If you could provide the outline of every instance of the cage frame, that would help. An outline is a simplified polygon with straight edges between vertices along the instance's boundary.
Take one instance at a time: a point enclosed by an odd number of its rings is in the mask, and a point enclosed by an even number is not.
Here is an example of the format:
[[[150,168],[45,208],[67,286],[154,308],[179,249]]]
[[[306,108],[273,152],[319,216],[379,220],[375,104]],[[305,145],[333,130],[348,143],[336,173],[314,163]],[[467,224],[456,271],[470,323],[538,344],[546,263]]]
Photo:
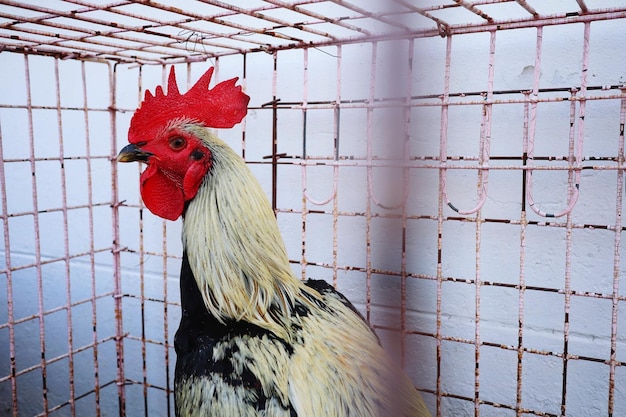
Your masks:
[[[403,11],[373,12],[344,0],[303,0],[293,1],[265,0],[265,6],[245,9],[223,1],[205,0],[201,3],[224,10],[212,17],[148,1],[118,1],[100,6],[85,0],[64,1],[79,8],[68,11],[54,10],[19,1],[1,0],[0,4],[39,13],[39,17],[26,17],[0,11],[0,52],[23,54],[26,69],[27,105],[0,104],[0,109],[19,109],[28,111],[30,157],[19,161],[30,163],[33,174],[40,159],[34,151],[33,110],[56,110],[62,138],[62,110],[76,110],[108,113],[110,120],[111,147],[109,156],[111,175],[112,246],[101,248],[91,247],[87,253],[70,253],[65,229],[66,256],[45,261],[37,253],[35,263],[12,268],[10,253],[5,251],[8,301],[8,321],[0,329],[8,329],[11,361],[10,375],[0,377],[0,383],[11,380],[14,415],[18,415],[16,378],[38,367],[45,378],[46,366],[67,357],[73,374],[72,355],[93,346],[95,355],[101,342],[94,330],[94,343],[74,350],[70,333],[68,354],[46,359],[43,335],[40,339],[42,353],[41,364],[17,370],[14,326],[36,317],[14,318],[11,274],[22,269],[36,268],[39,288],[38,315],[40,334],[44,334],[44,316],[64,309],[71,328],[73,306],[111,296],[115,301],[116,328],[110,339],[116,343],[117,378],[100,386],[97,377],[93,392],[97,396],[100,388],[115,384],[119,400],[119,415],[125,415],[125,390],[128,383],[171,392],[172,386],[156,387],[149,384],[144,365],[142,382],[127,378],[124,373],[124,340],[140,341],[145,359],[145,344],[164,345],[166,365],[170,359],[167,343],[126,332],[121,318],[123,299],[131,296],[122,290],[121,254],[130,250],[120,240],[120,208],[143,209],[142,205],[120,201],[117,169],[118,115],[134,109],[118,108],[116,101],[116,70],[120,65],[159,66],[186,64],[190,75],[191,64],[235,55],[244,57],[243,82],[247,73],[246,54],[269,53],[274,64],[271,100],[253,109],[272,112],[272,153],[264,160],[247,162],[272,166],[271,202],[277,213],[301,214],[303,226],[312,212],[333,217],[333,263],[310,261],[305,256],[306,232],[302,229],[302,257],[291,262],[302,266],[303,279],[309,266],[331,269],[335,286],[338,271],[359,269],[337,263],[337,220],[343,216],[363,216],[368,224],[366,266],[360,271],[367,275],[366,316],[370,320],[371,278],[375,274],[399,276],[402,287],[400,331],[403,345],[411,333],[436,339],[437,379],[435,388],[418,387],[421,391],[435,396],[437,414],[443,409],[442,399],[451,398],[473,403],[475,416],[480,414],[482,405],[541,416],[565,415],[567,408],[567,372],[563,376],[560,414],[523,407],[522,358],[527,353],[559,358],[567,371],[567,362],[579,360],[609,365],[608,415],[614,415],[616,369],[626,365],[617,359],[618,303],[626,301],[619,288],[621,232],[625,230],[621,220],[624,160],[624,124],[626,120],[626,85],[591,85],[586,77],[591,24],[605,20],[626,19],[626,6],[601,9],[590,8],[584,0],[576,0],[579,9],[544,15],[523,0],[456,0],[422,8],[403,0],[395,2]],[[400,103],[406,108],[405,138],[409,138],[411,107],[441,108],[440,155],[411,158],[406,170],[433,170],[439,173],[440,195],[436,215],[411,215],[404,208],[399,215],[405,243],[409,220],[437,221],[437,257],[442,258],[442,239],[444,224],[449,221],[468,223],[476,228],[476,278],[463,280],[475,289],[474,338],[447,336],[442,330],[442,285],[446,282],[461,282],[454,276],[445,276],[440,263],[436,275],[411,273],[407,268],[407,251],[403,246],[400,271],[383,270],[372,267],[369,226],[372,218],[385,217],[374,211],[376,207],[390,209],[376,196],[372,176],[373,168],[386,165],[372,152],[373,110]],[[302,102],[283,102],[276,93],[278,60],[281,51],[302,49],[306,68],[310,49],[337,48],[337,74],[341,74],[341,46],[353,44],[372,44],[372,74],[376,74],[376,44],[394,40],[408,43],[408,65],[412,65],[415,40],[440,36],[446,39],[446,87],[441,95],[417,96],[409,89],[406,96],[391,101],[377,100],[373,85],[364,100],[342,100],[340,79],[336,96],[326,101],[307,101],[307,76]],[[571,248],[573,230],[606,230],[614,233],[613,292],[599,293],[571,289],[570,250],[567,254],[564,288],[535,287],[525,284],[524,251],[520,250],[520,282],[511,284],[480,279],[480,229],[485,223],[519,225],[521,249],[525,247],[527,227],[537,226],[565,230],[567,248]],[[492,71],[485,91],[449,91],[451,41],[458,35],[490,32],[492,49],[498,32],[526,28],[538,29],[533,88],[527,91],[494,91]],[[531,289],[564,295],[566,317],[573,297],[610,300],[612,320],[609,359],[568,354],[569,321],[565,321],[563,353],[533,349],[523,345],[524,294]],[[340,154],[336,142],[334,155],[290,155],[279,152],[277,113],[289,109],[303,112],[326,109],[333,112],[333,134],[338,142],[341,109],[362,109],[367,112],[367,157],[350,158]],[[474,376],[475,389],[473,397],[446,392],[441,382],[442,341],[473,345],[476,365],[480,363],[481,347],[487,346],[518,353],[516,404],[502,404],[480,397],[480,370],[477,365]],[[72,258],[94,255],[110,251],[114,272],[114,291],[95,295],[91,299],[72,302],[68,287],[67,304],[48,310],[44,309],[42,265],[64,261],[67,269]],[[583,24],[585,28],[580,86],[541,89],[538,82],[541,66],[541,39],[544,26]],[[519,292],[518,345],[501,345],[480,339],[480,294],[483,286],[509,288]],[[583,170],[617,172],[615,224],[576,224],[572,218]],[[582,150],[586,102],[607,100],[620,102],[620,113],[617,156],[586,157]],[[534,121],[539,103],[570,102],[572,127],[568,155],[555,156],[534,155]],[[529,219],[524,208],[519,219],[482,218],[481,210],[487,198],[489,172],[514,169],[523,175],[522,203],[543,219]],[[318,199],[305,187],[301,210],[281,209],[277,199],[279,166],[300,166],[303,184],[307,184],[307,169],[311,166],[327,166],[333,170],[333,187],[329,197]],[[491,107],[508,104],[524,106],[524,155],[514,157],[489,155]],[[474,158],[447,154],[446,133],[448,109],[455,106],[481,106],[483,113],[479,156]],[[406,282],[414,278],[437,283],[437,332],[411,331],[406,321]],[[366,167],[369,199],[364,214],[340,210],[337,204],[338,170],[344,167]],[[560,211],[547,211],[534,202],[533,172],[554,171],[568,172],[568,204]],[[30,99],[29,56],[54,57],[57,106],[34,106]],[[53,21],[58,17],[69,19],[74,23],[104,25],[105,21],[84,15],[97,11],[130,19],[146,18],[123,8],[135,4],[182,16],[180,20],[150,19],[148,25],[117,24],[107,33]],[[82,64],[84,108],[62,106],[59,97],[59,60],[79,60]],[[477,171],[478,205],[464,209],[447,195],[448,171]],[[107,108],[92,108],[87,105],[86,61],[107,66],[110,96]],[[4,197],[2,206],[5,248],[10,248],[9,218],[33,215],[35,230],[35,247],[39,247],[37,189],[34,174],[32,181],[34,207],[32,211],[11,213]],[[496,19],[481,9],[503,4],[517,5],[524,15],[509,20]],[[166,225],[162,227],[163,251],[145,251],[141,239],[138,256],[162,256],[165,276],[168,261],[180,258],[168,252]],[[463,9],[478,20],[452,25],[437,14],[450,9]],[[333,18],[318,14],[313,7],[318,3],[331,3],[352,14]],[[49,409],[44,392],[44,416],[69,406],[72,416],[78,399],[70,382],[70,400]],[[230,34],[197,31],[187,24],[203,20],[223,26]],[[277,10],[288,10],[307,20],[293,22],[268,14]],[[124,55],[117,41],[133,43],[146,55]],[[423,17],[424,27],[416,29],[403,23],[403,18]],[[263,23],[258,27],[227,20],[240,15]],[[5,160],[0,147],[0,185],[6,191]],[[167,300],[168,283],[164,283],[163,313],[178,303]],[[351,35],[334,35],[319,29],[320,25],[329,25]],[[76,208],[65,202],[58,210],[67,221],[67,211]],[[165,34],[155,30],[168,27],[191,31]],[[76,32],[59,40],[52,29]],[[372,21],[386,29],[379,32],[363,23]],[[280,32],[287,29],[303,34],[300,38]],[[273,39],[269,45],[254,38],[259,35]],[[66,160],[61,140],[58,162]],[[151,298],[142,293],[139,297],[142,307]],[[332,203],[331,209],[311,209],[309,205],[323,206]],[[79,42],[79,46],[63,47],[62,42]],[[247,46],[238,48],[228,44],[233,40]],[[166,320],[164,337],[167,342],[168,330]],[[457,214],[446,214],[446,206]],[[86,120],[87,139],[91,134]],[[565,164],[550,164],[557,159]],[[87,165],[92,157],[87,153]]]

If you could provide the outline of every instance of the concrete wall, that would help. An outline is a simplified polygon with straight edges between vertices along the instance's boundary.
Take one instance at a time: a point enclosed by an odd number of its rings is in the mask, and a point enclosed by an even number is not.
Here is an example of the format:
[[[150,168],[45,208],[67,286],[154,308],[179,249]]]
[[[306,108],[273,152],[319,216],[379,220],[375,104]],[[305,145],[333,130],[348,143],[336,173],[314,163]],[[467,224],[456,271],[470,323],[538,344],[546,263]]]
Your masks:
[[[581,225],[614,226],[617,175],[615,170],[583,170],[578,202],[571,214],[572,229],[542,226],[546,220],[529,211],[522,270],[520,262],[522,170],[491,170],[488,197],[479,217],[499,221],[480,223],[455,219],[461,217],[444,204],[440,255],[438,249],[439,169],[411,168],[404,246],[406,250],[406,329],[415,332],[405,337],[405,367],[419,388],[435,391],[440,368],[440,390],[449,394],[441,402],[443,416],[474,416],[474,404],[455,397],[473,398],[479,353],[481,416],[508,416],[516,413],[493,404],[515,405],[517,392],[517,353],[520,310],[520,274],[529,288],[523,294],[523,346],[528,349],[522,356],[522,407],[551,414],[560,413],[563,388],[566,298],[568,305],[568,354],[600,359],[567,361],[567,416],[606,414],[609,389],[609,365],[612,328],[612,299],[563,294],[567,275],[573,292],[608,295],[614,293],[615,232]],[[372,203],[364,166],[339,167],[337,201],[318,206],[306,201],[306,208],[332,214],[306,214],[306,261],[339,266],[338,270],[314,265],[302,269],[302,167],[280,164],[277,191],[278,219],[296,275],[333,281],[377,327],[401,327],[402,221],[376,216],[390,212]],[[111,163],[104,157],[88,163],[83,159],[35,162],[38,210],[54,209],[63,205],[62,184],[64,171],[68,205],[84,205],[92,193],[94,228],[94,268],[89,255],[41,267],[43,310],[105,294],[95,302],[96,339],[114,336],[113,281],[111,246]],[[176,303],[179,260],[158,254],[181,255],[180,223],[165,223],[137,207],[120,207],[120,220],[123,308],[124,329],[130,336],[124,344],[126,378],[143,381],[141,337],[172,343],[179,315],[177,307],[162,302]],[[39,245],[35,240],[33,215],[9,217],[10,247],[3,247],[13,267],[90,251],[89,209],[69,209],[66,221],[59,210],[39,214]],[[309,49],[307,101],[368,99],[370,91],[372,44]],[[65,156],[87,155],[80,62],[59,61],[62,106],[78,108],[64,111],[60,132],[55,109],[33,109],[34,156],[58,157],[61,133]],[[246,122],[246,159],[270,196],[272,168],[264,157],[271,154],[272,110],[260,106],[273,100],[273,60],[269,53],[248,54],[245,90],[252,97]],[[536,29],[497,32],[493,90],[511,90],[503,99],[523,97],[515,92],[533,88]],[[583,25],[544,28],[540,88],[580,86]],[[626,77],[626,33],[617,21],[592,24],[589,86],[622,84]],[[450,93],[467,93],[487,90],[489,33],[453,36]],[[101,157],[110,155],[109,89],[107,65],[87,63],[88,106],[90,153]],[[588,101],[584,132],[585,156],[617,156],[620,100]],[[434,103],[444,90],[445,38],[415,39],[412,93]],[[538,105],[535,155],[560,157],[568,154],[570,102]],[[409,139],[413,165],[435,165],[440,150],[441,107],[413,107]],[[478,156],[482,109],[480,105],[450,106],[447,153],[451,156]],[[522,155],[523,103],[493,106],[491,156]],[[377,44],[376,98],[391,96],[403,83],[402,70],[408,42]],[[128,123],[139,98],[139,68],[116,67],[117,149],[124,145]],[[30,158],[27,111],[4,107],[0,112],[4,160]],[[304,51],[278,52],[276,93],[283,103],[303,101]],[[339,130],[339,156],[360,158],[367,155],[367,109],[342,109]],[[12,214],[33,210],[31,162],[5,162],[7,211]],[[307,155],[334,157],[333,109],[312,109],[307,112]],[[403,144],[402,127],[393,111],[375,110],[371,144],[374,154],[396,157]],[[543,171],[534,173],[535,200],[542,210],[555,212],[567,204],[567,171]],[[31,267],[12,273],[14,320],[38,313],[38,270]],[[0,85],[0,103],[26,105],[24,57],[2,52],[0,62],[5,82]],[[56,106],[53,58],[28,57],[34,106]],[[297,108],[278,111],[278,153],[302,156],[303,112]],[[15,326],[18,370],[40,363],[39,321],[33,318]],[[61,310],[44,316],[46,358],[53,358],[68,351],[67,311]],[[451,201],[462,209],[476,203],[476,170],[449,170],[447,186]],[[173,375],[174,351],[169,349],[169,367],[164,366],[165,348],[148,342],[145,353],[147,383],[163,388]],[[37,369],[17,379],[21,416],[41,412],[41,372]],[[87,346],[94,338],[92,301],[71,308],[73,347]],[[50,407],[68,399],[68,357],[47,366]],[[94,349],[73,354],[76,396],[94,387]],[[307,190],[314,199],[323,200],[333,193],[333,167],[307,167]],[[139,205],[137,166],[120,165],[118,199]],[[100,384],[115,380],[115,344],[109,339],[97,347]],[[396,199],[394,170],[373,169],[373,189],[379,199]],[[369,207],[373,216],[370,223],[371,267],[380,272],[367,276],[366,216],[339,215],[336,225],[336,258],[333,254],[333,211],[364,213]],[[218,79],[242,76],[243,56],[220,58]],[[144,387],[130,384],[126,389],[130,416],[144,414]],[[149,415],[162,415],[168,399],[159,388],[147,388]],[[111,384],[101,391],[102,415],[117,415],[117,389]],[[615,384],[615,414],[626,408],[626,375],[618,366]],[[141,75],[143,89],[162,83],[164,73],[161,67],[143,67]],[[8,374],[8,328],[0,328],[0,378]],[[377,330],[392,354],[399,355],[402,339],[395,330]],[[617,360],[624,361],[623,307],[617,309]],[[10,380],[0,383],[0,415],[10,415]],[[238,151],[242,150],[242,126],[218,133]],[[93,394],[77,402],[77,415],[92,415],[96,403]],[[0,276],[0,305],[7,305],[7,275]],[[209,67],[209,63],[191,65],[191,82]],[[438,295],[441,312],[439,363],[436,335]],[[185,65],[176,67],[181,91],[187,83]],[[0,324],[8,322],[7,309],[0,307]],[[430,409],[435,411],[435,395],[425,394]],[[476,340],[477,328],[482,346],[464,342]],[[139,294],[148,298],[142,312]],[[492,166],[521,163],[492,161]],[[623,262],[615,271],[623,277]],[[140,256],[140,249],[157,254]],[[56,415],[70,415],[66,407]],[[85,180],[91,169],[92,185]]]

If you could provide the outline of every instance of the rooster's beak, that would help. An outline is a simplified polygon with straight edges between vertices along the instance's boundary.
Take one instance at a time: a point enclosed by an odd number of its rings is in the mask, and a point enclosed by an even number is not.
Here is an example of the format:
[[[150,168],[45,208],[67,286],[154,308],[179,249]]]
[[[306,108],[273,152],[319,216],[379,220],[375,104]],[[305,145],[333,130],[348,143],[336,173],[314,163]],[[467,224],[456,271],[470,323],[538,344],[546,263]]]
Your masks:
[[[135,161],[143,162],[147,162],[149,157],[153,155],[153,154],[149,152],[143,151],[134,144],[129,144],[122,149],[119,153],[117,157],[117,162],[137,162]]]

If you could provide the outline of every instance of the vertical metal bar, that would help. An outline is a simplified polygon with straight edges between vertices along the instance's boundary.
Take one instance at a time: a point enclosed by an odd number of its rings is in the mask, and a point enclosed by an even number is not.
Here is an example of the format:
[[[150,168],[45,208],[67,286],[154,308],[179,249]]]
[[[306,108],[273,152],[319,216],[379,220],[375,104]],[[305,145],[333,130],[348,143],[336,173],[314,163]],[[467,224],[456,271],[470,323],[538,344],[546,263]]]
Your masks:
[[[410,168],[409,168],[411,152],[410,142],[411,124],[411,109],[410,105],[412,96],[413,74],[414,39],[409,39],[408,44],[408,55],[405,80],[406,84],[406,91],[405,102],[403,108],[404,135],[403,176],[403,196],[408,196],[410,183]],[[408,214],[407,203],[407,199],[403,197],[403,203],[401,209],[402,232],[401,241],[401,304],[400,308],[401,318],[401,363],[403,367],[406,365],[407,322],[407,240],[407,218]]]
[[[29,146],[29,156],[31,172],[32,202],[33,200],[33,218],[35,238],[35,257],[37,281],[37,287],[39,331],[39,338],[41,357],[40,363],[42,375],[42,386],[43,408],[44,415],[48,414],[47,375],[47,367],[45,355],[45,335],[43,295],[43,280],[41,262],[40,228],[36,176],[35,148],[34,143],[33,110],[31,90],[30,69],[29,56],[24,54],[26,83],[28,124]]]
[[[564,291],[565,301],[564,312],[565,316],[564,323],[563,374],[561,406],[561,411],[562,415],[566,415],[567,383],[567,368],[569,356],[569,329],[570,325],[569,320],[571,296],[571,269],[572,247],[572,232],[573,228],[572,215],[572,206],[567,213],[566,227],[565,282]],[[589,55],[590,23],[585,22],[584,27],[583,50],[581,75],[580,100],[577,131],[578,137],[575,144],[574,133],[572,129],[570,138],[568,159],[570,166],[577,160],[579,164],[582,153],[582,147],[584,135],[584,122],[586,105],[585,94],[586,96]],[[568,174],[568,201],[573,201],[575,193],[577,194],[580,181],[580,170],[575,171],[569,169]],[[571,121],[572,125],[575,117],[575,108],[574,108]]]
[[[579,102],[579,111],[577,131],[577,139],[575,145],[572,141],[571,146],[569,162],[570,167],[575,164],[574,170],[569,170],[568,172],[574,182],[573,187],[573,191],[577,196],[579,190],[581,174],[581,165],[583,154],[584,130],[586,111],[586,98],[588,79],[589,53],[590,51],[590,32],[591,22],[584,22],[584,28],[583,49],[581,75],[581,80]]]
[[[532,166],[533,164],[535,137],[537,108],[537,102],[541,69],[543,34],[543,27],[537,27],[534,71],[532,94],[530,96],[529,117],[527,135],[525,135],[523,144],[524,156],[523,160],[525,166]],[[524,170],[525,185],[524,186],[525,191],[524,200],[528,202],[530,208],[537,212],[533,209],[534,203],[532,196],[532,170]]]
[[[147,370],[147,352],[146,329],[146,320],[145,307],[146,303],[145,288],[146,283],[145,270],[146,255],[145,250],[144,218],[145,208],[143,201],[140,196],[139,200],[140,222],[139,251],[140,259],[140,297],[141,319],[141,344],[142,366],[142,382],[144,414],[145,417],[149,417],[148,408],[148,393]],[[138,81],[139,85],[138,92],[138,106],[142,101],[142,96],[143,66],[139,66],[139,70]],[[167,85],[163,83],[166,78],[166,70],[162,66],[162,85]],[[139,163],[137,169],[140,175],[143,168]],[[190,82],[188,77],[188,83]]]
[[[336,70],[336,95],[333,121],[334,139],[334,154],[333,177],[333,205],[332,212],[333,216],[332,237],[332,249],[333,259],[332,263],[333,275],[333,285],[337,287],[337,277],[338,265],[337,261],[338,251],[338,233],[337,229],[338,221],[338,201],[337,197],[338,171],[339,167],[337,163],[339,158],[340,124],[341,87],[342,55],[341,45],[337,45],[337,52],[336,59],[337,63]]]
[[[189,90],[192,86],[191,78],[192,72],[192,66],[190,62],[189,61],[186,65],[187,72],[186,77],[186,82],[187,86],[186,90],[189,91]],[[138,102],[141,102],[141,94],[139,98],[140,101]]]
[[[167,245],[166,238],[167,222],[164,220],[161,221],[162,233],[162,267],[164,288],[167,287],[167,262],[166,255],[167,251],[166,246]],[[167,387],[166,392],[167,412],[169,417],[170,411],[169,384],[169,366],[168,362],[169,358],[169,353],[167,350],[167,343],[165,343],[165,370]],[[146,417],[149,416],[148,406],[149,402],[149,385],[146,377],[144,380],[144,400]],[[166,65],[162,65],[161,69],[162,85],[166,85],[168,76],[167,68]],[[191,64],[188,62],[187,69],[187,85],[189,89],[192,84],[191,73]],[[213,76],[216,81],[218,70],[219,70],[218,66],[214,66],[214,72]],[[144,292],[142,296],[142,317],[143,315],[143,307],[146,301]],[[165,295],[167,290],[165,288],[164,291],[164,312],[167,310]],[[142,322],[142,331],[143,331],[148,322]],[[142,341],[146,346],[150,342],[146,339]],[[164,337],[164,343],[168,340],[166,333]],[[167,329],[167,325],[164,321],[164,329]],[[164,319],[167,315],[164,313]]]
[[[525,293],[526,289],[525,280],[526,262],[525,264],[526,246],[526,237],[528,222],[526,208],[526,177],[527,171],[523,168],[522,173],[521,200],[520,237],[520,263],[519,282],[518,305],[518,333],[517,356],[517,369],[516,408],[516,417],[522,417],[522,395],[523,359],[524,349],[523,336],[525,305]],[[523,152],[522,161],[524,167],[527,161],[527,142],[529,123],[530,95],[530,91],[525,91],[524,94],[526,101],[524,104],[523,117]]]
[[[71,416],[76,416],[74,376],[73,334],[71,298],[70,259],[69,237],[68,226],[67,191],[66,177],[64,163],[64,142],[62,118],[60,82],[59,71],[59,59],[54,59],[55,86],[56,96],[56,103],[59,145],[59,155],[61,167],[61,187],[63,224],[65,263],[66,289],[66,313],[68,337],[68,357],[69,379],[69,386],[70,396],[69,401]]]
[[[146,334],[146,321],[145,306],[146,302],[145,291],[145,261],[146,261],[143,230],[144,226],[144,222],[143,217],[145,209],[140,201],[139,214],[140,229],[139,238],[139,248],[138,252],[139,256],[140,292],[139,296],[140,304],[141,336],[142,385],[143,395],[143,399],[144,417],[148,417],[148,393],[147,370],[147,357]]]
[[[475,263],[475,329],[474,344],[475,356],[474,379],[474,413],[475,417],[480,416],[480,349],[481,345],[480,330],[480,294],[482,282],[481,281],[481,251],[482,225],[483,221],[481,217],[482,209],[479,209],[476,214],[476,237],[475,248],[476,252]]]
[[[163,276],[163,329],[165,372],[165,391],[167,407],[166,415],[169,417],[171,415],[170,380],[170,363],[169,345],[170,347],[168,328],[168,305],[169,301],[168,296],[168,284],[167,267],[168,261],[167,238],[167,225],[166,221],[163,221],[162,232],[163,230],[162,240],[163,254],[162,258]]]
[[[569,291],[570,285],[571,263],[571,255],[572,233],[573,226],[570,218],[572,214],[568,214],[566,226],[566,264],[565,271],[566,275],[565,280],[565,316],[564,357],[564,371],[561,406],[563,415],[565,415],[566,389],[567,362],[569,331],[569,319],[570,297]],[[571,164],[573,157],[574,151],[576,108],[576,104],[575,100],[570,100],[570,125],[568,158]],[[573,190],[573,182],[574,178],[571,169],[568,173],[568,197],[571,197]],[[576,94],[576,90],[571,90],[572,98]]]
[[[148,394],[147,371],[147,358],[146,335],[146,324],[145,305],[146,301],[145,292],[145,260],[146,262],[144,235],[144,216],[145,208],[142,199],[139,197],[139,246],[138,250],[139,260],[139,268],[140,290],[139,298],[141,313],[141,348],[142,370],[142,381],[143,399],[144,417],[148,417]],[[138,107],[142,101],[142,92],[143,66],[138,66]],[[139,163],[137,168],[139,175],[143,168]]]
[[[277,184],[278,176],[277,172],[278,168],[278,143],[277,120],[278,109],[277,102],[277,51],[274,51],[273,56],[272,92],[272,197],[271,195],[272,203],[272,208],[276,214],[277,204]]]
[[[561,406],[563,415],[565,415],[566,408],[566,388],[567,380],[566,378],[567,372],[569,329],[570,293],[571,258],[572,236],[573,225],[571,221],[571,214],[568,212],[566,227],[566,239],[565,294],[565,309],[564,340],[564,370]],[[576,101],[570,100],[570,125],[568,158],[571,163],[573,157],[575,129],[576,109]],[[573,190],[573,176],[572,171],[568,171],[568,196],[571,197]],[[572,89],[572,97],[577,92]]]
[[[483,107],[483,119],[481,125],[481,134],[479,158],[478,185],[480,191],[481,188],[486,196],[488,171],[483,170],[489,162],[489,146],[491,138],[492,110],[492,105],[495,64],[496,31],[490,32],[490,41],[487,92],[486,97],[487,103]],[[475,337],[474,341],[475,355],[475,370],[474,415],[477,417],[480,415],[480,350],[481,346],[480,329],[480,306],[481,299],[480,295],[482,283],[481,278],[481,251],[482,229],[482,207],[479,207],[476,213],[476,239],[475,246],[476,253],[475,266]]]
[[[13,286],[12,267],[9,225],[8,207],[7,203],[5,170],[3,144],[2,130],[0,124],[0,188],[2,191],[2,199],[1,203],[2,207],[3,232],[4,238],[4,254],[6,269],[5,273],[7,282],[7,321],[9,336],[10,375],[11,387],[11,395],[12,413],[13,417],[19,417],[18,399],[17,392],[15,334],[15,328],[13,298]]]
[[[168,290],[167,267],[168,260],[167,259],[167,225],[164,221],[162,229],[163,233],[162,237],[163,249],[162,263],[163,271],[163,328],[165,377],[165,391],[167,407],[167,416],[170,416],[171,411],[170,386],[169,345],[168,322]]]
[[[124,354],[124,337],[122,307],[122,286],[121,282],[122,276],[121,271],[120,252],[122,249],[120,243],[120,227],[118,185],[118,175],[116,158],[117,154],[117,137],[116,133],[117,125],[116,91],[117,83],[117,64],[109,65],[109,74],[110,102],[109,109],[111,136],[110,160],[111,164],[112,215],[112,232],[113,236],[112,249],[112,254],[114,282],[114,304],[116,327],[116,333],[115,337],[117,361],[117,378],[118,402],[118,409],[120,417],[126,417],[125,389]]]
[[[616,369],[617,337],[618,329],[617,325],[618,319],[620,271],[621,263],[621,245],[622,223],[622,215],[624,180],[624,151],[626,115],[626,87],[622,87],[622,93],[625,97],[621,100],[620,113],[618,149],[618,165],[616,191],[616,217],[615,222],[614,253],[612,307],[612,317],[610,358],[609,365],[610,369],[609,380],[609,390],[608,415],[613,417],[615,402],[615,377]]]
[[[444,203],[445,175],[447,163],[447,151],[446,147],[447,139],[449,100],[452,37],[447,35],[446,42],[446,51],[444,77],[444,91],[442,96],[440,128],[439,183],[437,226],[437,289],[436,312],[436,344],[437,358],[436,387],[435,391],[436,395],[436,413],[438,417],[442,415],[441,401],[442,397],[441,362],[442,356],[442,298],[443,270],[442,260],[443,244],[443,228],[444,216],[443,209]]]
[[[214,67],[214,75],[213,73],[214,81],[215,83],[219,83],[220,79],[219,73],[220,71],[219,58],[219,56],[215,58]]]
[[[366,135],[367,139],[367,173],[369,179],[372,175],[373,155],[372,145],[373,141],[373,113],[375,102],[376,63],[377,59],[377,42],[372,42],[372,49],[369,86],[369,95],[367,105],[367,118],[366,123],[367,127],[367,131]],[[366,206],[366,318],[369,323],[371,319],[371,289],[372,267],[371,236],[372,202],[372,187],[368,187],[368,196]]]
[[[337,81],[335,103],[333,103],[333,132],[334,138],[333,151],[334,155],[333,172],[333,190],[331,195],[327,198],[323,200],[317,200],[311,197],[308,192],[307,173],[307,123],[308,77],[308,49],[304,49],[304,80],[303,103],[302,107],[303,117],[302,156],[301,164],[302,170],[302,188],[303,192],[301,221],[302,226],[301,249],[302,250],[301,259],[302,270],[301,275],[302,279],[306,279],[306,225],[308,209],[307,206],[309,202],[315,205],[323,205],[328,204],[332,199],[333,203],[332,216],[333,214],[332,227],[332,255],[333,285],[337,287],[337,277],[338,265],[337,261],[338,251],[338,235],[337,231],[338,219],[338,202],[336,197],[338,188],[338,170],[340,123],[341,83],[341,46],[337,45],[337,57],[336,76]]]
[[[567,213],[566,232],[565,274],[564,295],[564,325],[563,348],[563,363],[561,403],[561,415],[566,417],[566,405],[567,381],[569,354],[569,333],[570,323],[569,318],[571,302],[571,261],[572,235],[573,225],[571,219],[571,213]]]
[[[301,229],[302,232],[301,237],[301,279],[305,281],[306,277],[307,262],[306,257],[306,233],[307,215],[306,174],[307,150],[306,146],[307,134],[307,118],[308,96],[308,55],[309,49],[305,48],[303,52],[303,95],[302,116],[303,120],[302,133],[302,188],[303,191],[302,198]]]
[[[246,154],[246,120],[245,116],[242,121],[242,125],[241,150],[242,154],[241,155],[245,162]],[[243,53],[243,78],[241,81],[243,87],[245,90],[247,83],[247,54]]]
[[[99,359],[98,361],[98,337],[96,329],[97,315],[96,298],[97,294],[95,264],[95,247],[94,224],[93,201],[92,164],[91,159],[89,119],[87,92],[86,69],[85,61],[81,61],[81,71],[83,102],[83,109],[85,128],[85,142],[87,171],[88,193],[88,211],[89,233],[89,252],[91,283],[92,331],[94,375],[94,392],[96,408],[95,409],[96,417],[100,417],[101,413],[100,402]]]

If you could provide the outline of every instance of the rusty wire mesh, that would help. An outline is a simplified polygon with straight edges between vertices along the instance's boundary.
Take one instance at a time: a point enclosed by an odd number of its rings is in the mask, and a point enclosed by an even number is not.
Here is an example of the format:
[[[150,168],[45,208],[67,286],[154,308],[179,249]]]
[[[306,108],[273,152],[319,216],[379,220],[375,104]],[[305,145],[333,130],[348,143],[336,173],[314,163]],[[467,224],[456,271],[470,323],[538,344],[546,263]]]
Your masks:
[[[113,158],[124,141],[128,122],[144,91],[162,82],[171,63],[189,86],[209,64],[216,65],[218,79],[239,76],[251,99],[249,116],[240,127],[219,133],[243,156],[263,184],[276,210],[296,276],[328,279],[358,306],[415,382],[435,415],[552,416],[620,415],[626,408],[626,381],[621,247],[626,90],[623,73],[626,3],[596,0],[558,2],[495,0],[469,1],[255,1],[243,6],[235,2],[200,0],[171,5],[150,1],[65,0],[46,3],[2,0],[0,4],[0,61],[4,82],[0,89],[0,175],[4,245],[0,318],[0,415],[172,415],[173,337],[179,317],[177,277],[180,259],[179,224],[160,221],[143,208],[137,192],[138,167],[118,167]]]

